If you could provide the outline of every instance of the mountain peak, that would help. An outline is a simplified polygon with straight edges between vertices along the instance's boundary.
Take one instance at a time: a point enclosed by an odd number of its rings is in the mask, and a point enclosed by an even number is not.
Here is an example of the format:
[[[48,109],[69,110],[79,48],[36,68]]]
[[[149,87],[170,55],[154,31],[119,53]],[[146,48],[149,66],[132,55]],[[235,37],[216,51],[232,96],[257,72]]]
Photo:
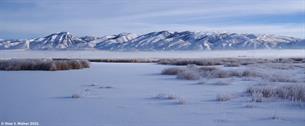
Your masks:
[[[122,33],[115,35],[111,35],[100,37],[89,36],[79,37],[74,37],[71,33],[67,32],[59,32],[51,34],[45,37],[38,38],[29,40],[0,40],[0,49],[17,49],[21,48],[28,49],[40,50],[59,49],[82,49],[89,48],[103,50],[204,50],[227,49],[249,49],[282,48],[305,48],[305,40],[291,37],[281,36],[262,34],[243,34],[224,32],[210,32],[190,31],[172,32],[164,30],[165,31],[160,31],[152,32],[145,34],[141,35],[137,35],[132,33]]]
[[[63,32],[58,32],[55,34],[63,35],[67,35],[72,34],[70,32],[62,31]]]

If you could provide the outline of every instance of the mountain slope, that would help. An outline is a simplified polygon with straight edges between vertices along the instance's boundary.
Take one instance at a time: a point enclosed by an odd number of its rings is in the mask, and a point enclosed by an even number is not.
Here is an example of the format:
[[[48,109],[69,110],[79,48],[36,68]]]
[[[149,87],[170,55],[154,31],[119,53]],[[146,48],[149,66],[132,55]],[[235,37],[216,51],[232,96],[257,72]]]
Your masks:
[[[124,50],[122,51],[131,50],[149,51],[158,50],[208,50],[231,49],[268,49],[275,48],[273,49],[286,48],[305,48],[305,40],[291,37],[270,35],[243,34],[231,33],[202,32],[193,32],[189,31],[179,32],[159,31],[161,32],[153,32],[137,36],[137,35],[129,33],[123,33],[116,35],[111,35],[100,37],[88,36],[80,37],[76,37],[69,33],[65,32],[55,33],[45,37],[37,38],[29,40],[0,40],[0,49],[20,49],[43,50],[57,50],[80,49],[88,49],[111,50]]]
[[[59,33],[55,33],[48,36],[31,40],[29,49],[40,50],[58,49],[79,49],[86,48],[88,45],[86,41],[79,38],[75,37],[68,32],[61,32]]]

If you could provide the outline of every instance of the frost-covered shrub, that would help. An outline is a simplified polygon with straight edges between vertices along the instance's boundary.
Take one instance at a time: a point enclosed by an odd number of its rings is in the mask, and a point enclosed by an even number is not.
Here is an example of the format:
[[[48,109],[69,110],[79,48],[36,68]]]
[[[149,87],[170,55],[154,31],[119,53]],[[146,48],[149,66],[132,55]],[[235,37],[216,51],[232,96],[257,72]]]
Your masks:
[[[278,88],[277,87],[276,93],[278,97],[285,99],[289,99],[295,101],[305,101],[305,85],[303,84],[294,84],[292,85],[288,85],[282,86]]]
[[[53,61],[56,67],[56,70],[64,70],[75,69],[88,68],[89,66],[89,62],[86,60],[55,60]]]
[[[190,64],[185,67],[176,67],[164,69],[161,73],[161,74],[166,75],[177,75],[178,80],[179,79],[192,80],[197,80],[201,78],[201,77],[210,78],[220,78],[239,77],[258,77],[261,75],[254,71],[244,70],[226,70],[220,69],[216,67],[209,67],[205,66],[203,67],[199,67],[195,65],[191,64]]]
[[[243,76],[243,72],[241,71],[225,70],[215,70],[208,73],[208,75],[209,78],[222,78],[237,77],[241,77]]]
[[[14,71],[23,70],[42,70],[51,71],[62,70],[77,69],[88,68],[89,66],[89,62],[86,60],[78,60],[74,59],[66,60],[61,60],[43,59],[12,59],[8,60],[0,60],[0,70]]]
[[[303,84],[288,84],[284,85],[272,85],[262,86],[250,87],[247,91],[250,95],[255,97],[259,96],[263,98],[276,97],[284,99],[286,99],[294,101],[305,101],[305,85]]]
[[[217,69],[206,73],[204,73],[201,75],[209,78],[222,78],[237,77],[258,77],[259,74],[256,72],[247,70],[241,71],[243,70],[225,70]]]
[[[193,65],[188,65],[188,66],[183,68],[181,67],[176,67],[164,69],[161,73],[161,74],[166,75],[177,75],[178,80],[179,79],[190,80],[196,80],[200,79],[200,75],[197,67]]]
[[[194,71],[190,70],[186,70],[181,72],[180,71],[177,75],[178,80],[179,79],[188,80],[199,80],[200,78],[200,74],[196,71],[192,70]]]
[[[167,68],[163,70],[162,70],[161,74],[166,75],[176,75],[181,72],[186,70],[184,69],[186,68],[177,67],[173,67],[171,68]]]

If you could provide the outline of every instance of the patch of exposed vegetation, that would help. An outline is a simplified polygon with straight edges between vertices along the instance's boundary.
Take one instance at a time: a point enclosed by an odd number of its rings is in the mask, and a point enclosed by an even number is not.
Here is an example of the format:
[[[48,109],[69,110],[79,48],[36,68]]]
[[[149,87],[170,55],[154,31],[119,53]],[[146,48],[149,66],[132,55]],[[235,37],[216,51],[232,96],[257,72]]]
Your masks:
[[[75,59],[63,60],[44,59],[10,59],[8,60],[0,60],[0,70],[11,71],[31,70],[53,71],[64,70],[77,69],[88,68],[90,67],[90,63],[86,60]]]

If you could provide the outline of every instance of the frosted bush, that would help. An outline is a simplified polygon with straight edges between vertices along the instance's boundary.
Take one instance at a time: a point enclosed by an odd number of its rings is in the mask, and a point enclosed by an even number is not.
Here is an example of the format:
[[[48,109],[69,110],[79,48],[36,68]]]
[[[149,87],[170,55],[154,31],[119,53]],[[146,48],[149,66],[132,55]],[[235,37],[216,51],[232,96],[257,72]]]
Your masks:
[[[172,68],[167,68],[163,70],[162,70],[161,74],[166,75],[176,75],[181,72],[185,70],[185,68],[178,67],[174,67]]]
[[[259,74],[253,71],[245,70],[244,71],[240,70],[229,70],[213,69],[215,70],[207,71],[201,71],[201,75],[202,77],[213,78],[221,78],[238,77],[258,77],[259,75]]]
[[[196,71],[187,70],[183,71],[177,74],[177,78],[179,79],[188,80],[199,80],[200,78],[200,74]]]
[[[246,70],[223,70],[216,67],[206,67],[208,66],[203,67],[199,67],[195,65],[190,65],[190,64],[185,67],[176,67],[164,69],[161,73],[161,74],[166,75],[177,75],[178,80],[179,79],[190,80],[197,80],[201,78],[201,77],[210,78],[220,78],[239,77],[259,77],[263,76],[254,71]]]
[[[239,71],[235,70],[236,71],[230,70],[215,70],[210,72],[206,75],[209,75],[206,77],[213,78],[222,78],[237,77],[243,77],[244,73],[243,75],[243,71]]]
[[[0,60],[0,70],[14,71],[23,70],[43,70],[50,71],[63,70],[76,69],[89,68],[89,64],[91,64],[86,60],[78,60],[74,59],[66,60],[61,60],[43,59],[12,59],[8,60]]]
[[[259,96],[263,98],[275,97],[279,98],[286,99],[293,101],[300,101],[304,102],[305,100],[305,85],[303,84],[287,84],[285,85],[275,85],[269,86],[271,85],[263,86],[258,86],[249,88],[247,91],[251,96],[255,97]]]
[[[277,88],[276,92],[277,96],[281,98],[288,99],[295,101],[305,101],[305,86],[304,84],[300,85],[302,84],[294,84],[292,85],[288,85],[282,86],[278,88]]]

